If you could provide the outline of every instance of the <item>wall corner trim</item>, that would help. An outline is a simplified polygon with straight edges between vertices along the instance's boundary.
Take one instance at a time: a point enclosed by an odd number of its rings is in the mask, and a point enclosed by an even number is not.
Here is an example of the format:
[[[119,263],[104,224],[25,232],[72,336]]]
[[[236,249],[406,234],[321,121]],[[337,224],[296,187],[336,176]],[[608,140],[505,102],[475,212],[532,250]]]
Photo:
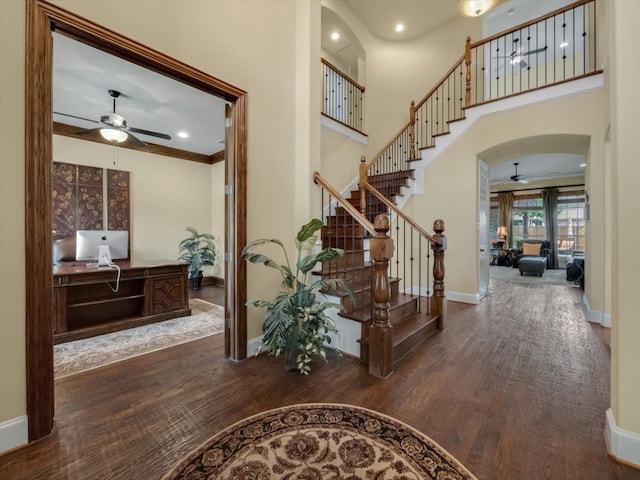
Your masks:
[[[640,468],[640,434],[622,429],[617,426],[615,420],[612,410],[610,408],[606,410],[606,419],[605,434],[607,442],[607,447],[609,455],[619,462],[632,466],[635,468]]]
[[[28,419],[26,415],[24,415],[0,423],[0,454],[8,451],[28,444]]]

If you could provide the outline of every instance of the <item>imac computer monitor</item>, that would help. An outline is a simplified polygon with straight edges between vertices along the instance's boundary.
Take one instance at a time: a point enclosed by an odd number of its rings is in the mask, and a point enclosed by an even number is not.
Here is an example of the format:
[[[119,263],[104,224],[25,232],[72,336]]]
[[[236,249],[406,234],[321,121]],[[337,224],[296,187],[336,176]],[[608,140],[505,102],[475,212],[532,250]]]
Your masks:
[[[105,259],[100,257],[108,254],[106,265],[113,259],[124,259],[128,258],[128,231],[106,230],[78,230],[76,233],[76,260],[96,262],[99,264],[105,264]],[[103,255],[99,254],[102,250]],[[103,248],[108,246],[108,249]]]

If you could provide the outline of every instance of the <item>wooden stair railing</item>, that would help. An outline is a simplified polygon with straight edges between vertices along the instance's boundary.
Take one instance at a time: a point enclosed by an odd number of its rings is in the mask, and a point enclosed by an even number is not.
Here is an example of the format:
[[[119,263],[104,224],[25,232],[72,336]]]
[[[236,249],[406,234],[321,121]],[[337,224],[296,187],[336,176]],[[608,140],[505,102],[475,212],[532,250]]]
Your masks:
[[[444,317],[446,313],[446,299],[444,295],[444,276],[443,221],[436,221],[436,234],[432,236],[420,229],[422,235],[431,244],[436,260],[433,265],[433,289],[426,292],[413,284],[416,275],[429,274],[427,269],[415,266],[415,257],[424,257],[416,263],[428,264],[430,257],[428,248],[409,249],[407,245],[415,243],[415,228],[406,236],[394,239],[389,236],[390,216],[386,213],[376,213],[373,225],[368,218],[373,215],[360,205],[360,196],[365,195],[364,204],[382,205],[389,211],[388,205],[396,206],[371,186],[351,192],[351,199],[345,199],[316,172],[313,179],[322,189],[322,217],[325,221],[322,237],[323,247],[331,246],[345,249],[345,256],[325,263],[317,274],[346,279],[354,291],[355,302],[342,292],[327,292],[342,296],[343,312],[341,316],[360,323],[360,357],[363,362],[368,363],[369,373],[379,377],[387,377],[403,357],[444,327]],[[399,254],[412,258],[413,267],[404,269],[405,278],[400,278],[398,266],[401,262],[394,257],[394,245],[399,246]],[[394,218],[406,218],[401,216],[394,214]],[[371,197],[374,201],[368,201],[367,195]],[[405,181],[397,176],[396,181]],[[392,274],[395,266],[396,274]]]
[[[429,306],[435,313],[444,315],[446,311],[446,301],[444,295],[444,253],[446,246],[446,240],[442,232],[444,232],[444,220],[435,220],[434,226],[435,235],[431,235],[408,216],[384,195],[369,183],[366,166],[366,159],[362,156],[359,181],[360,201],[360,212],[367,211],[367,192],[385,206],[393,218],[395,216],[396,230],[400,230],[400,221],[409,226],[410,232],[414,232],[424,241],[429,244],[434,253],[434,284],[433,293]],[[422,291],[421,277],[418,273],[418,296]]]
[[[467,37],[463,54],[433,88],[418,102],[411,101],[408,122],[367,164],[368,175],[372,176],[410,170],[412,162],[421,158],[420,150],[435,147],[437,137],[450,133],[450,124],[465,119],[465,109],[520,94],[601,73],[597,60],[595,0],[581,0],[574,3],[475,43]],[[563,40],[563,47],[556,46]]]

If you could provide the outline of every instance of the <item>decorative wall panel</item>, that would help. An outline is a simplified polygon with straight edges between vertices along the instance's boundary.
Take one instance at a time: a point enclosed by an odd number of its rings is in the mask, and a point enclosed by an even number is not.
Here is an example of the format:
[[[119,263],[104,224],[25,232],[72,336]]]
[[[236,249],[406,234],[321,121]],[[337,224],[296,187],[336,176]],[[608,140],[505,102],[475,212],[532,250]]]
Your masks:
[[[107,227],[105,223],[104,181],[105,170],[101,168],[57,162],[53,162],[52,171],[52,231],[54,240],[75,235],[76,230],[98,230],[107,229],[129,230],[130,220],[130,173],[116,170],[107,170]]]

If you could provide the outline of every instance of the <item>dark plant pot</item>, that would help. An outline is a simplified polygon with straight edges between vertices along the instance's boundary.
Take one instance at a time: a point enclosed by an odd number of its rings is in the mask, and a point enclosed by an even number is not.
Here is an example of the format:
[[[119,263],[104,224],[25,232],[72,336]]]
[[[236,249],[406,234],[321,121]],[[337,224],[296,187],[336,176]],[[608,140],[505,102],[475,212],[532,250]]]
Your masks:
[[[201,289],[203,277],[203,272],[199,271],[197,276],[192,276],[189,278],[191,285],[191,289],[195,291]]]
[[[297,357],[300,352],[300,349],[288,349],[285,353],[285,371],[289,372],[292,371],[298,371],[299,369],[297,363]]]

